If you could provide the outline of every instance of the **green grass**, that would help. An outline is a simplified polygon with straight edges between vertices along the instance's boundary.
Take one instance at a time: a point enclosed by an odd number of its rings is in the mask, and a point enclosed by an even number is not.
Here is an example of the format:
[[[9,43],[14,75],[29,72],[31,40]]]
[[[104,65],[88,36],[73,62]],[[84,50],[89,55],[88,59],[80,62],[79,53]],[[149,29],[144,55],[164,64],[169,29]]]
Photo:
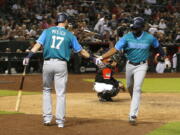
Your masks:
[[[144,80],[143,91],[144,92],[158,92],[175,93],[180,92],[180,87],[179,82],[180,84],[180,78],[147,78]]]
[[[0,90],[0,97],[3,96],[16,96],[18,93],[18,91],[12,90]],[[35,95],[40,94],[40,92],[22,92],[23,95]]]
[[[144,91],[142,92],[153,93],[180,93],[180,87],[179,82],[180,84],[180,78],[145,78],[142,89]],[[94,79],[84,79],[84,81],[90,82],[94,82]],[[125,82],[125,79],[117,79],[120,80],[125,84],[126,80]]]
[[[10,112],[4,111],[0,111],[0,115],[5,114],[24,114],[20,112]]]
[[[169,123],[163,126],[162,127],[155,130],[147,134],[148,135],[180,135],[180,127],[179,129],[180,126],[180,122],[172,122],[174,123]]]

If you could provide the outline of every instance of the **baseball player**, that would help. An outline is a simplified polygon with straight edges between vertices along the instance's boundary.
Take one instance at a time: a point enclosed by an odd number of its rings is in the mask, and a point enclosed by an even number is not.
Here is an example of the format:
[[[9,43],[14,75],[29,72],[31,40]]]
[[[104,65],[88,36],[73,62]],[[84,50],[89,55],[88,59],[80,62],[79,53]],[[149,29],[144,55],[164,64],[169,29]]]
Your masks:
[[[54,80],[57,101],[56,104],[56,123],[58,127],[63,128],[64,127],[65,115],[65,108],[66,104],[65,100],[66,98],[65,96],[67,79],[68,75],[67,67],[67,63],[70,59],[70,53],[72,48],[76,53],[79,53],[86,58],[90,58],[90,54],[85,50],[82,47],[78,42],[76,36],[75,36],[65,28],[68,24],[68,16],[64,13],[60,13],[57,18],[57,26],[51,27],[47,29],[45,29],[37,40],[36,43],[29,53],[27,57],[25,57],[23,61],[23,65],[27,65],[29,64],[29,60],[35,52],[37,52],[42,45],[43,49],[44,62],[43,67],[43,119],[44,125],[49,126],[51,123],[53,117],[52,112],[52,105],[51,92],[52,88],[51,86]]]
[[[125,90],[124,86],[122,82],[117,80],[113,77],[113,67],[115,67],[117,63],[111,58],[110,58],[103,60],[104,65],[101,66],[97,72],[95,79],[94,88],[93,88],[97,93],[98,98],[99,96],[99,101],[104,102],[113,102],[112,97],[116,96],[121,90],[124,91],[126,91]]]
[[[121,38],[119,40],[115,45],[115,47],[111,49],[106,53],[96,59],[96,64],[101,64],[101,60],[108,57],[112,55],[119,50],[125,49],[124,50],[126,58],[127,56],[126,71],[126,82],[127,88],[130,94],[131,98],[130,110],[129,115],[129,122],[134,125],[136,122],[138,114],[140,102],[141,90],[142,84],[148,68],[147,60],[150,52],[150,47],[152,46],[157,49],[160,55],[164,57],[164,52],[157,39],[152,35],[148,33],[143,30],[145,23],[144,19],[141,17],[137,17],[133,19],[133,23],[130,26],[132,30],[132,31],[126,34]]]

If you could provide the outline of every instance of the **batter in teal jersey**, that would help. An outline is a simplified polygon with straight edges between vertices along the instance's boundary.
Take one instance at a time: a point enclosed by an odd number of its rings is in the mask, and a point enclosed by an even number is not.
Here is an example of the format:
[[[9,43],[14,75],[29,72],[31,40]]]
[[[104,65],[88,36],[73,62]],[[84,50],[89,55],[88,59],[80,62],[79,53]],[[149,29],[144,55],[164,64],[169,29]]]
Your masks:
[[[63,128],[64,127],[65,115],[65,110],[66,106],[65,99],[66,86],[68,74],[67,67],[67,63],[70,59],[71,49],[75,50],[74,51],[74,52],[79,53],[86,58],[90,58],[90,54],[85,50],[82,47],[78,42],[76,37],[70,32],[66,29],[65,28],[65,27],[68,23],[68,17],[66,14],[62,13],[58,15],[57,21],[58,25],[54,27],[49,28],[43,31],[39,38],[38,38],[37,42],[28,55],[23,61],[23,65],[27,65],[29,64],[29,60],[34,53],[38,51],[41,46],[43,47],[44,64],[43,65],[43,121],[44,125],[48,126],[51,125],[52,119],[53,118],[52,111],[52,101],[51,96],[52,86],[53,80],[54,82],[56,94],[56,123],[58,127]]]
[[[129,122],[134,125],[136,122],[138,114],[140,102],[141,90],[142,84],[148,68],[147,60],[150,52],[150,48],[151,46],[157,49],[157,50],[163,58],[164,57],[164,53],[157,39],[152,35],[144,31],[143,30],[145,23],[144,24],[144,19],[141,17],[137,17],[133,19],[133,24],[131,25],[132,31],[123,36],[116,44],[114,48],[110,49],[109,51],[98,58],[96,60],[97,63],[101,63],[101,60],[108,57],[112,55],[118,51],[123,49],[127,58],[126,69],[126,85],[131,97],[131,102],[129,116]]]

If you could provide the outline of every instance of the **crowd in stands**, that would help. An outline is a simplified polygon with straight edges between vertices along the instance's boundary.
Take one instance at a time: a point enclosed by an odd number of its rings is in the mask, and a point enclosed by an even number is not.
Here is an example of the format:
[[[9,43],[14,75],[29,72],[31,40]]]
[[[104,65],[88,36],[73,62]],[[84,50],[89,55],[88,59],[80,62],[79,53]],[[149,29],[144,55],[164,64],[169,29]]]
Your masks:
[[[143,16],[146,22],[145,30],[156,36],[160,41],[162,45],[174,45],[180,43],[180,3],[176,0],[60,0],[0,0],[0,40],[36,40],[43,30],[52,26],[55,26],[58,13],[62,12],[66,12],[69,16],[70,23],[68,29],[74,33],[78,38],[79,42],[108,42],[112,45],[125,33],[129,32],[132,18],[139,16]]]
[[[175,1],[161,0],[107,0],[96,0],[92,1],[78,0],[66,0],[62,1],[54,0],[8,0],[7,1],[3,0],[5,1],[0,3],[1,8],[0,27],[0,39],[23,40],[36,39],[42,31],[42,30],[55,25],[56,15],[61,12],[66,12],[70,17],[71,24],[69,25],[69,29],[75,33],[81,42],[86,41],[92,41],[97,40],[104,41],[108,41],[111,39],[115,39],[117,32],[117,27],[124,27],[125,32],[127,32],[131,23],[130,21],[133,17],[138,16],[143,16],[147,23],[146,30],[153,34],[157,34],[158,38],[163,41],[162,42],[171,44],[178,40],[179,40],[180,28],[180,13],[177,11],[180,10],[179,3]],[[157,4],[162,3],[159,5]]]

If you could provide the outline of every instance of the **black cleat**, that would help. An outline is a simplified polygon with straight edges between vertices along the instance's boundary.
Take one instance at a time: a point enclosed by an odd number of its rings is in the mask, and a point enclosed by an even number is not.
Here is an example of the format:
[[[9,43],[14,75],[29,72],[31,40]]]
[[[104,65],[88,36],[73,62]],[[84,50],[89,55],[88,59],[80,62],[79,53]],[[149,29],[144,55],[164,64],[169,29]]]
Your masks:
[[[100,98],[99,101],[102,102],[113,102],[112,98]]]
[[[45,121],[44,126],[51,126],[51,123],[50,122],[46,122]]]

